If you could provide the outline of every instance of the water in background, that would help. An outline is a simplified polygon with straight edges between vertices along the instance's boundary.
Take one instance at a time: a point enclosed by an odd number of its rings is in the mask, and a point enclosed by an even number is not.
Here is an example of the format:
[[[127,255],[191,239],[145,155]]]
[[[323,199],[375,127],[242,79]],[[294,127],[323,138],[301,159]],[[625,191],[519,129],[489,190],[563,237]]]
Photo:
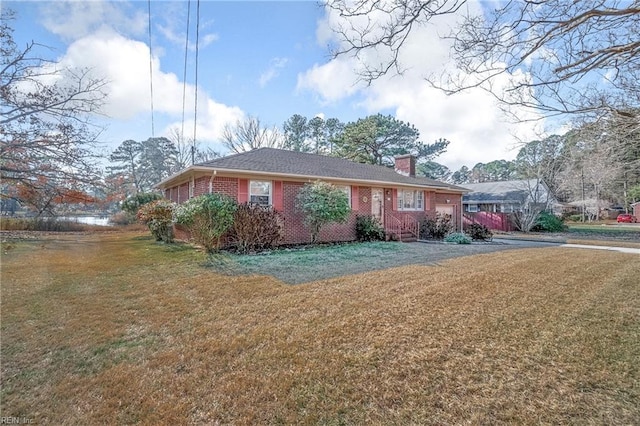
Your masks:
[[[109,223],[109,218],[106,216],[62,216],[57,219],[61,220],[79,223],[83,224],[103,226],[113,226],[113,224]]]

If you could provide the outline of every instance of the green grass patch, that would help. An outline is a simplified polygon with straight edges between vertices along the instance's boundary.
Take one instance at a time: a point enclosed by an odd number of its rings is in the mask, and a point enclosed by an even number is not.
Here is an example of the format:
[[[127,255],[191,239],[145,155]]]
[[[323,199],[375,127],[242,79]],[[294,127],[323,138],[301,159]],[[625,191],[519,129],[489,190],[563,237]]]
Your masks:
[[[625,241],[640,242],[640,227],[633,226],[617,225],[580,224],[569,224],[568,234],[573,238],[588,239],[597,239],[608,240]]]
[[[396,255],[407,250],[408,246],[395,242],[367,242],[363,243],[349,243],[332,245],[304,246],[275,250],[253,255],[217,255],[216,261],[211,264],[223,271],[230,271],[237,273],[268,275],[274,276],[285,282],[295,284],[371,270],[373,265],[380,264],[384,265],[383,260],[391,255]]]

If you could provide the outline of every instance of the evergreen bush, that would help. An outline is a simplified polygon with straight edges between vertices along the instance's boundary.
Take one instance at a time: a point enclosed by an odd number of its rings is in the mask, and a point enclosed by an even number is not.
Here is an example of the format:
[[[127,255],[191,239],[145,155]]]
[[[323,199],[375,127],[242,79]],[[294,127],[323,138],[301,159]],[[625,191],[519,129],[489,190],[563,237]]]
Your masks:
[[[322,227],[330,223],[343,223],[347,221],[351,212],[348,197],[344,191],[329,183],[318,181],[317,182],[303,186],[296,198],[296,208],[305,215],[304,221],[311,231],[311,242],[316,244],[319,233]]]
[[[444,241],[447,242],[459,244],[471,244],[471,240],[472,241],[470,237],[463,233],[451,233],[444,238]]]
[[[356,218],[355,228],[357,241],[379,241],[385,239],[385,232],[379,221],[374,217],[370,215],[358,215]]]
[[[464,232],[475,241],[491,241],[493,234],[491,230],[490,230],[484,225],[475,223],[465,226]]]
[[[134,195],[130,196],[122,202],[121,209],[122,210],[129,214],[132,218],[136,216],[137,213],[142,206],[151,202],[159,200],[164,198],[160,194],[156,193],[139,193]]]
[[[435,217],[428,217],[420,222],[420,239],[429,239],[442,240],[453,228],[452,218],[451,215],[437,213]]]
[[[201,245],[209,252],[217,251],[220,247],[221,240],[224,234],[231,229],[234,222],[234,214],[237,208],[237,202],[232,198],[222,194],[212,193],[214,194],[207,194],[192,198],[177,207],[174,216],[175,222],[187,228],[195,242]]]
[[[532,230],[538,232],[563,232],[567,230],[567,226],[566,226],[561,218],[548,211],[543,211],[539,216]]]

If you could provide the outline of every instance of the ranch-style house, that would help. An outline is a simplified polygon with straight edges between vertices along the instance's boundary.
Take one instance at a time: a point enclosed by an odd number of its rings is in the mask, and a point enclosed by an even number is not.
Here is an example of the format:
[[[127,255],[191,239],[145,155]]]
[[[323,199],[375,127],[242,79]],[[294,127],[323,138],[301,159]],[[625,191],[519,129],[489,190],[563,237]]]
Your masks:
[[[325,242],[355,241],[355,220],[357,215],[372,215],[380,221],[388,235],[404,241],[415,240],[418,236],[420,219],[440,213],[451,215],[456,230],[460,230],[462,225],[462,195],[469,191],[464,188],[425,178],[415,176],[416,160],[414,156],[404,155],[395,158],[395,168],[353,162],[342,158],[270,148],[261,148],[252,151],[227,156],[191,166],[164,180],[157,185],[167,199],[180,203],[196,196],[208,193],[220,193],[228,195],[241,203],[248,202],[271,206],[282,214],[284,221],[283,244],[307,243],[310,239],[309,231],[303,224],[304,217],[296,208],[296,196],[303,185],[320,180],[342,188],[349,197],[352,213],[347,223],[327,225],[319,234],[319,240]]]

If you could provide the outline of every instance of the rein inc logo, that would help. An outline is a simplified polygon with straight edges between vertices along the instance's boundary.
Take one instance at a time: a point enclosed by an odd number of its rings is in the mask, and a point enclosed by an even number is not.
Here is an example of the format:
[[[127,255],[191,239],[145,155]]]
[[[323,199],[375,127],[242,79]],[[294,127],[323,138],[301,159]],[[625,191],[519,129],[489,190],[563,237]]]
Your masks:
[[[35,423],[34,419],[26,417],[8,417],[2,416],[4,417],[0,417],[0,424],[10,424],[14,425],[29,424],[35,424]]]

